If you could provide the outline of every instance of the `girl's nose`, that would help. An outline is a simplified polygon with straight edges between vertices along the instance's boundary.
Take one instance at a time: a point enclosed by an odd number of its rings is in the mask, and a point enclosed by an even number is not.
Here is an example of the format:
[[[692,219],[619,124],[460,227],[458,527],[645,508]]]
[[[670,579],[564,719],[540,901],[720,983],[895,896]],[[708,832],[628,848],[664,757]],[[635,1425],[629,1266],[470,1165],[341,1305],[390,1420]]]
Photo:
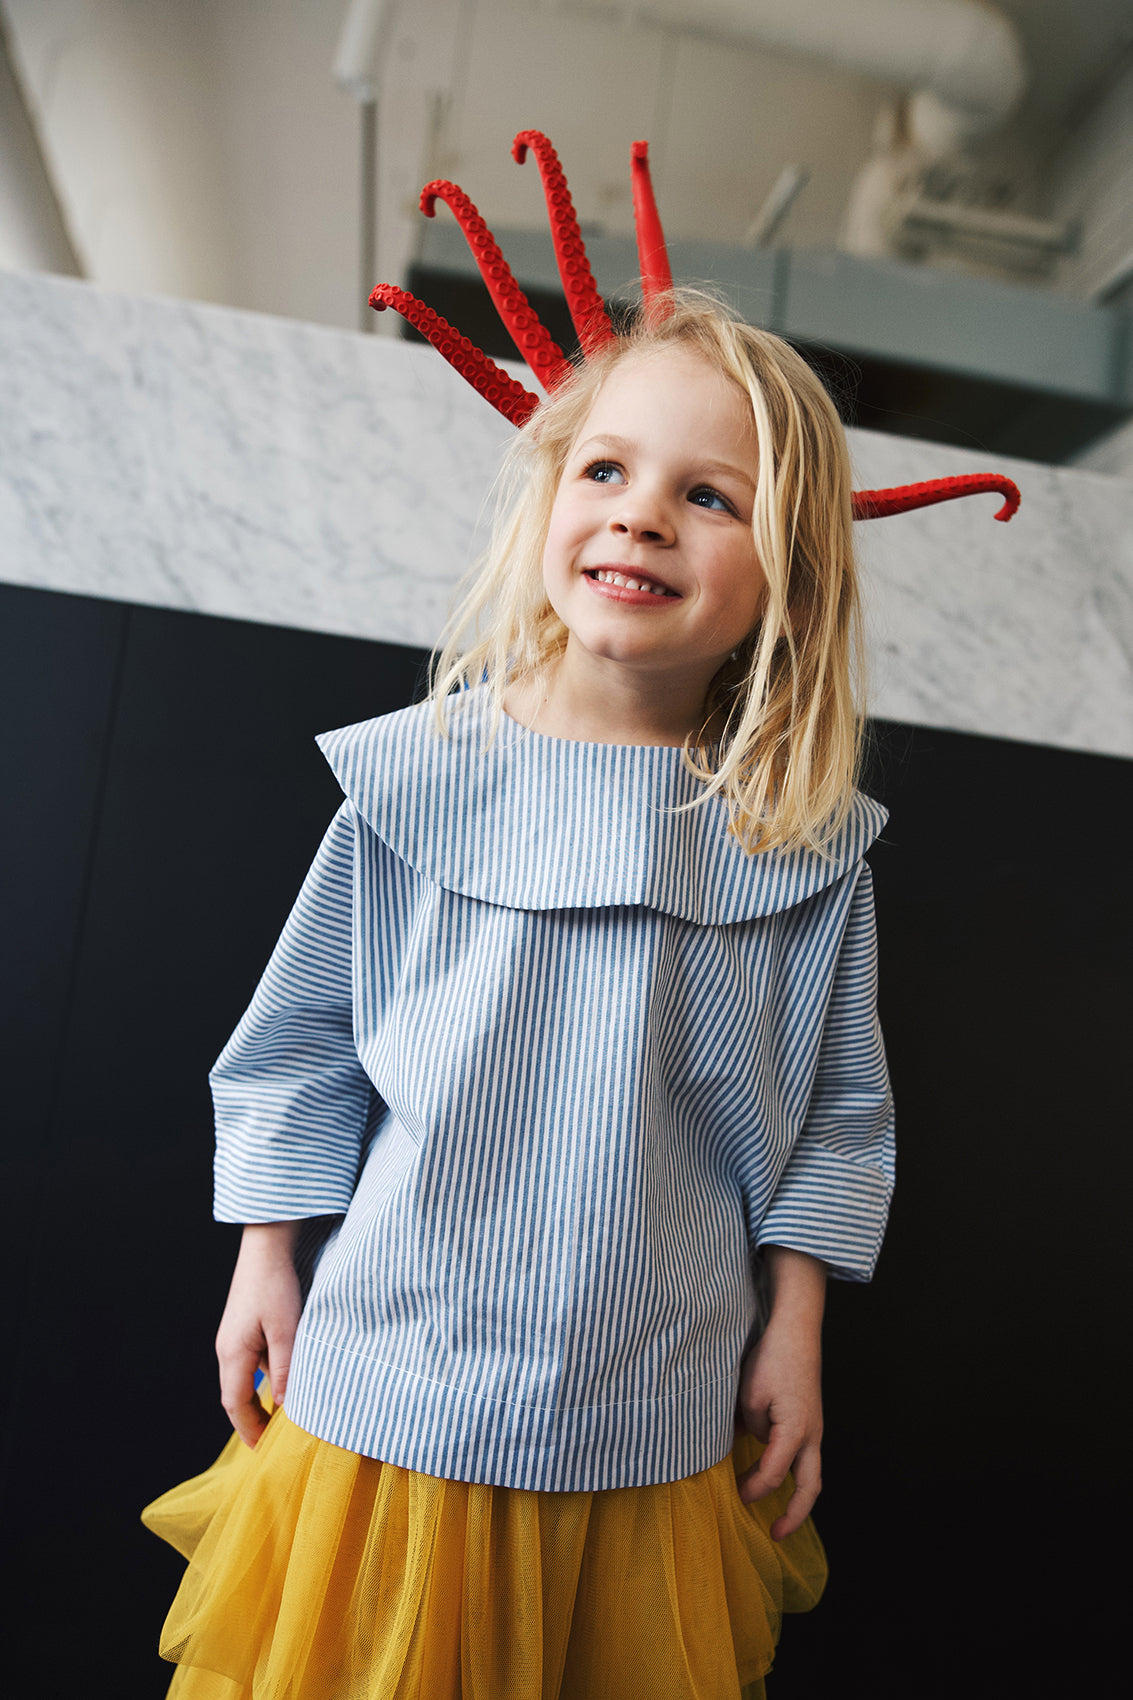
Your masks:
[[[658,543],[673,542],[675,530],[672,520],[663,501],[651,498],[639,489],[633,493],[627,492],[626,498],[608,520],[613,533],[639,541]]]

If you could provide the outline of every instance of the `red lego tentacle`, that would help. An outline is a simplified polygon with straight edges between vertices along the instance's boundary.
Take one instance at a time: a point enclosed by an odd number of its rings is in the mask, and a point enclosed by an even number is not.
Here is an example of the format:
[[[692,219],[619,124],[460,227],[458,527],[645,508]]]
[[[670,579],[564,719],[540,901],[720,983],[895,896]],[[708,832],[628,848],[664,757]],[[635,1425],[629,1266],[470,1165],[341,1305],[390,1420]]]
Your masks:
[[[932,480],[905,486],[855,492],[852,497],[854,519],[879,518],[953,499],[981,493],[999,493],[1005,497],[1003,505],[994,516],[996,520],[1007,522],[1018,509],[1021,499],[1020,490],[1011,479],[999,474],[975,474]]]
[[[575,370],[539,319],[513,275],[478,209],[464,191],[448,180],[436,180],[426,185],[420,196],[420,210],[429,218],[435,216],[435,201],[440,198],[449,206],[459,223],[502,320],[520,353],[543,386],[549,390],[572,377]]]
[[[636,140],[631,147],[631,178],[635,225],[642,290],[647,309],[655,316],[664,317],[668,311],[673,282],[663,231],[655,201],[648,161],[648,142]]]
[[[527,130],[519,133],[513,143],[513,158],[522,165],[529,147],[534,151],[544,187],[558,267],[570,311],[585,357],[596,354],[614,339],[614,332],[590,268],[573,205],[558,156],[549,139],[542,132]]]
[[[379,283],[369,296],[369,305],[379,311],[391,307],[412,323],[467,381],[506,418],[518,427],[524,425],[539,404],[539,397],[526,390],[456,330],[442,317],[411,294],[393,285]]]

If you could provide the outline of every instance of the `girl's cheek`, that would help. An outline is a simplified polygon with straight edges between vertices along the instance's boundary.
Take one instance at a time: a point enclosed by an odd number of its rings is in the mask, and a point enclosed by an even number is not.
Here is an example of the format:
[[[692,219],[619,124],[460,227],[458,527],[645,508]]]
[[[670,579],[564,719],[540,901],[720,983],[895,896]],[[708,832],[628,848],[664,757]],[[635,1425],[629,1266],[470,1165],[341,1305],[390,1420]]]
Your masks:
[[[543,569],[544,583],[550,588],[551,582],[568,569],[571,557],[571,540],[569,534],[569,527],[562,516],[553,513],[546,540],[543,558]]]
[[[544,553],[542,565],[542,578],[544,591],[554,610],[561,616],[561,594],[564,587],[564,573],[561,557],[556,551],[553,537],[549,534]]]

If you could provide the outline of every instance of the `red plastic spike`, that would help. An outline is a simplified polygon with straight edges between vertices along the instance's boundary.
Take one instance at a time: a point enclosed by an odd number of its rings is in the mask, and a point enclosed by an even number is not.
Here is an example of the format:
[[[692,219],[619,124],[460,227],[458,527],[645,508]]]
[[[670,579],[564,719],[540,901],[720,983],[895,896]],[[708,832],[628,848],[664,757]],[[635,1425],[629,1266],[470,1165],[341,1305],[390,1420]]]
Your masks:
[[[648,161],[648,142],[636,140],[631,147],[631,181],[639,263],[643,295],[646,305],[654,316],[665,316],[668,310],[665,299],[671,295],[673,281],[663,231],[655,201]]]
[[[544,187],[557,262],[568,305],[585,357],[594,356],[614,339],[614,332],[590,268],[573,205],[557,153],[548,138],[541,132],[526,129],[515,137],[512,149],[514,159],[522,165],[529,147],[534,151]]]
[[[440,198],[450,207],[458,221],[502,320],[520,353],[543,386],[549,390],[573,376],[575,370],[539,319],[513,275],[478,209],[464,191],[449,180],[435,180],[426,185],[420,196],[420,210],[429,218],[435,217],[435,201]]]
[[[445,319],[414,296],[396,286],[379,283],[370,294],[369,303],[378,312],[390,306],[413,324],[467,381],[506,418],[518,427],[524,425],[539,404],[539,397],[526,390],[449,324]]]
[[[905,486],[855,492],[852,499],[854,519],[880,518],[965,496],[983,493],[1000,493],[1006,499],[994,516],[996,520],[1007,522],[1019,508],[1021,497],[1018,487],[1011,479],[999,474],[975,474],[932,480]]]

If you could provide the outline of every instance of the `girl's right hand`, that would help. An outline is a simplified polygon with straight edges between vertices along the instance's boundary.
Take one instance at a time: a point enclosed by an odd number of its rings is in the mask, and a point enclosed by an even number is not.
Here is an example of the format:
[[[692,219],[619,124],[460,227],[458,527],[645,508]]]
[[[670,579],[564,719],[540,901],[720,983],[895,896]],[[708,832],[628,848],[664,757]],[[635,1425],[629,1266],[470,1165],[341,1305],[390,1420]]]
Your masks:
[[[260,1367],[266,1371],[274,1404],[282,1405],[301,1306],[301,1293],[292,1258],[299,1222],[281,1222],[245,1225],[239,1254],[216,1341],[222,1403],[236,1432],[249,1447],[254,1447],[269,1419],[255,1391],[255,1374]]]

